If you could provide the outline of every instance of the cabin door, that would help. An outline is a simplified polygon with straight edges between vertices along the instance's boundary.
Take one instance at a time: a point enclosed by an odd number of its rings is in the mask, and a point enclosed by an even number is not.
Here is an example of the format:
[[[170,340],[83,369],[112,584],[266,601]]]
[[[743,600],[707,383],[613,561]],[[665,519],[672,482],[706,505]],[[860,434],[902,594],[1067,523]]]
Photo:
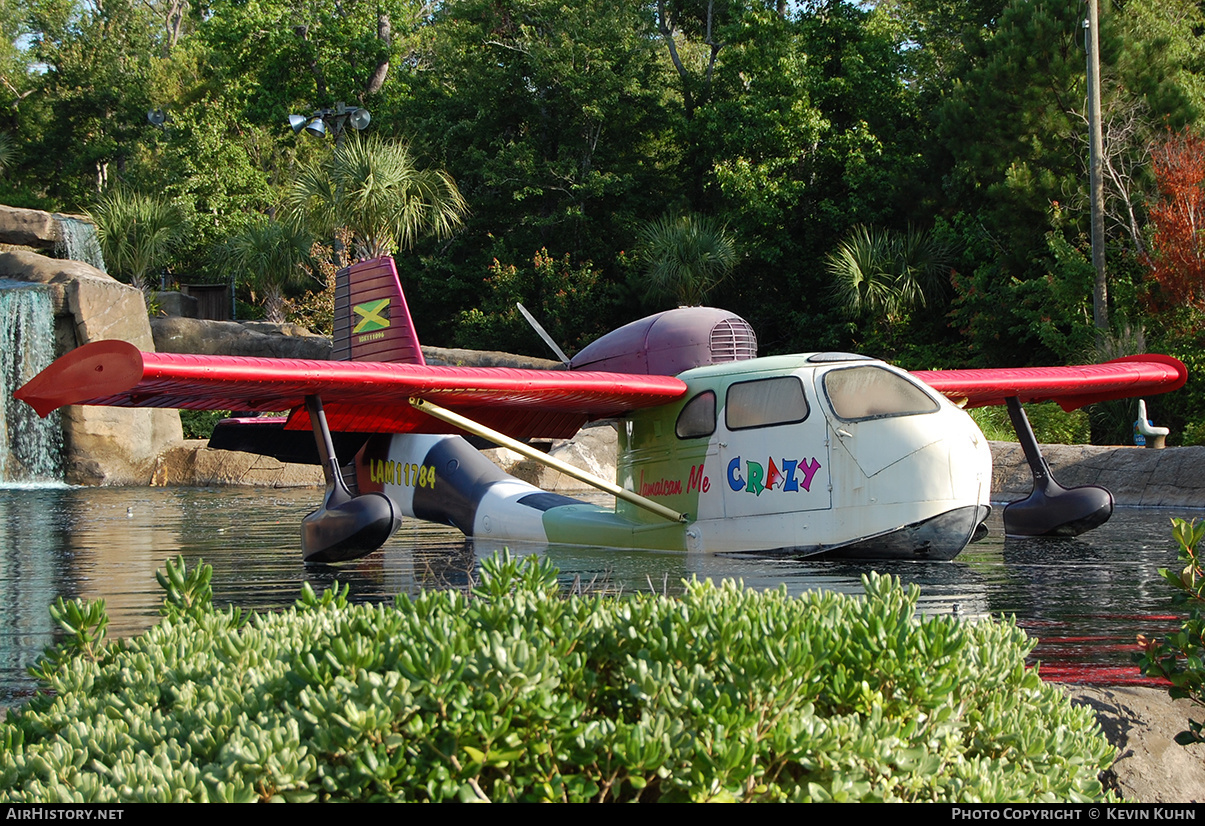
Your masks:
[[[728,518],[827,509],[832,505],[826,419],[816,404],[813,387],[798,375],[779,376],[735,382],[726,389],[724,409],[720,413],[717,432],[720,438],[718,471],[724,496],[724,515]]]

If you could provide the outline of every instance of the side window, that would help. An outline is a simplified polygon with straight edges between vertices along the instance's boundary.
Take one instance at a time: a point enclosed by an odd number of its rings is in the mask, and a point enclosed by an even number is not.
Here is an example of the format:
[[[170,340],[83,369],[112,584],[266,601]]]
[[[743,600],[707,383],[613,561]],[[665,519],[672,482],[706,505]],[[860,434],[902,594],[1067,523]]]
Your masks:
[[[809,408],[800,379],[795,376],[782,377],[737,383],[730,386],[727,393],[725,409],[726,426],[730,430],[736,430],[802,422],[809,415]]]
[[[850,421],[930,413],[939,410],[939,404],[920,388],[902,376],[880,367],[866,366],[828,371],[823,378],[824,390],[838,418]]]
[[[684,406],[677,419],[675,430],[677,437],[681,439],[708,437],[714,433],[716,424],[716,395],[713,391],[708,390],[694,397]]]

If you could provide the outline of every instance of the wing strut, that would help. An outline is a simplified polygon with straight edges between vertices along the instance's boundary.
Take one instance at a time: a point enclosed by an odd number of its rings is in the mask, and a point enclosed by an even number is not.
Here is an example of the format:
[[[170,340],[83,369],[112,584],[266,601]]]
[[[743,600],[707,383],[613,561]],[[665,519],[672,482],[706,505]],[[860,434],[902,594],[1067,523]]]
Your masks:
[[[344,481],[320,397],[316,395],[306,395],[305,400],[326,482],[326,492],[322,505],[302,520],[302,547],[304,560],[308,563],[324,563],[345,561],[359,558],[379,548],[399,526],[401,520],[388,496],[375,492],[353,496]]]
[[[1028,498],[1008,503],[1003,512],[1005,532],[1009,536],[1076,536],[1101,525],[1109,519],[1113,512],[1114,500],[1109,490],[1098,486],[1064,487],[1054,480],[1049,466],[1042,454],[1027,417],[1017,397],[1008,397],[1006,403],[1009,415],[1033,474],[1033,489]]]
[[[542,326],[528,310],[524,307],[522,303],[516,303],[517,308],[530,325],[555,354],[562,363],[569,369],[571,360],[556,343]]]
[[[562,473],[638,506],[672,522],[688,522],[686,516],[649,499],[552,457],[476,422],[423,399],[410,398],[409,403],[417,409],[445,422],[510,449]]]

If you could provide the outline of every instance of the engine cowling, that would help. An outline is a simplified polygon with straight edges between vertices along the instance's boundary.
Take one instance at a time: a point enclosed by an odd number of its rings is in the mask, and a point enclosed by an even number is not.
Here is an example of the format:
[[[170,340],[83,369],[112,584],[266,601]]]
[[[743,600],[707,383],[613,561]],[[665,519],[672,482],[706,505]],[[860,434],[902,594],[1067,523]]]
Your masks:
[[[569,369],[672,376],[696,367],[757,358],[757,340],[753,329],[742,317],[725,310],[706,307],[681,307],[644,318],[621,327],[596,340],[571,359]]]

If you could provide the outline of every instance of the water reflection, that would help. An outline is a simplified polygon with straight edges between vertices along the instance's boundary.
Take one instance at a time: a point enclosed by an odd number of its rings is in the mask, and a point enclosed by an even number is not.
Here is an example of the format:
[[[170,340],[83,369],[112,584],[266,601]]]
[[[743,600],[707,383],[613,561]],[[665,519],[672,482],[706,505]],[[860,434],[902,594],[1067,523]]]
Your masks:
[[[32,689],[24,670],[50,641],[55,630],[45,608],[57,596],[107,600],[111,635],[131,635],[155,623],[161,595],[153,574],[167,559],[181,553],[191,563],[201,558],[213,565],[216,602],[263,610],[292,604],[305,581],[318,591],[338,581],[349,584],[353,601],[382,601],[426,587],[465,586],[480,559],[496,546],[466,542],[456,531],[409,520],[383,550],[363,560],[339,566],[304,567],[298,550],[300,520],[319,500],[315,490],[169,489],[26,487],[0,490],[0,704],[11,704]],[[992,535],[951,563],[882,563],[876,568],[921,588],[921,612],[976,617],[1013,614],[1030,633],[1043,639],[1036,653],[1047,677],[1112,683],[1135,676],[1130,660],[1135,633],[1163,633],[1174,627],[1169,591],[1155,573],[1176,560],[1168,519],[1195,513],[1121,508],[1106,527],[1074,540],[1003,540],[997,519]],[[793,594],[817,588],[860,594],[863,564],[559,547],[533,549],[514,546],[515,551],[542,553],[558,564],[565,582],[604,583],[612,590],[680,591],[682,578],[737,578],[758,589],[784,586]]]

